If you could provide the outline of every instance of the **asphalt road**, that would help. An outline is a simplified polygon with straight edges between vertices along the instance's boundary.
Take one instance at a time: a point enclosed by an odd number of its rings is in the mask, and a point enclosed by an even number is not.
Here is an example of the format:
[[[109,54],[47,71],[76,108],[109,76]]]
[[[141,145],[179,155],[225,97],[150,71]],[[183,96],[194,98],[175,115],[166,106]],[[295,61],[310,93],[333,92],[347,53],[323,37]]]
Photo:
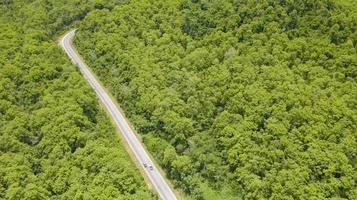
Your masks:
[[[74,49],[71,42],[76,30],[72,30],[68,32],[61,38],[60,43],[61,46],[65,51],[71,59],[74,64],[77,64],[80,70],[84,77],[95,91],[99,98],[102,103],[105,107],[119,129],[129,146],[135,157],[140,164],[147,176],[159,195],[161,199],[166,200],[175,200],[177,199],[175,195],[171,189],[150,158],[148,154],[130,126],[129,125],[124,116],[110,97],[103,88],[99,81],[98,81],[78,54]]]

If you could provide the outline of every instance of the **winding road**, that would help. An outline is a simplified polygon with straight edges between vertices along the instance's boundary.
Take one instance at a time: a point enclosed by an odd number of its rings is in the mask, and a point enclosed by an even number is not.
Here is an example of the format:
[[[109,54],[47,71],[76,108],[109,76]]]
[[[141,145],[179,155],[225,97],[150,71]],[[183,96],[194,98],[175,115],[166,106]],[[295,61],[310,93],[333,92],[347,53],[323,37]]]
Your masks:
[[[140,164],[148,178],[151,183],[159,195],[161,199],[166,200],[177,200],[177,199],[174,193],[163,177],[157,169],[157,168],[150,158],[143,145],[139,140],[132,129],[124,116],[96,78],[89,69],[88,67],[81,58],[81,57],[75,50],[71,42],[76,30],[71,30],[62,37],[60,41],[60,45],[71,59],[73,63],[78,65],[80,71],[84,77],[95,91],[103,105],[105,107],[118,128],[125,139],[130,149],[134,155],[136,159]]]

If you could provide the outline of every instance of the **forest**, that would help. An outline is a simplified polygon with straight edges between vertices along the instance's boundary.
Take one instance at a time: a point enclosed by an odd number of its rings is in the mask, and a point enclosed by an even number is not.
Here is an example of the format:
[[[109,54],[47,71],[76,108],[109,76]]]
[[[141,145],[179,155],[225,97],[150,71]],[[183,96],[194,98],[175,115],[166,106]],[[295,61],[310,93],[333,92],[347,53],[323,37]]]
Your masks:
[[[71,27],[78,28],[74,43],[84,59],[116,99],[154,157],[183,199],[211,200],[262,199],[286,200],[297,199],[357,199],[357,52],[357,2],[353,0],[220,0],[70,0],[2,0],[0,4],[0,199],[18,200],[63,199],[89,200],[93,199],[159,199],[147,184],[126,150],[124,143],[90,87],[57,44],[59,36]]]
[[[56,43],[57,35],[71,24],[81,19],[90,11],[105,8],[102,4],[90,1],[20,0],[5,0],[0,2],[0,199],[15,200],[64,200],[121,199],[125,200],[152,199],[158,198],[147,186],[139,171],[131,160],[107,115],[97,101],[94,93],[64,53]],[[107,4],[107,9],[114,5],[114,1]]]
[[[115,97],[143,139],[147,147],[154,156],[176,188],[184,192],[188,199],[338,199],[357,199],[357,134],[356,130],[357,108],[357,57],[356,53],[357,37],[357,2],[352,0],[221,0],[139,0],[125,2],[110,8],[97,9],[88,13],[79,24],[79,29],[75,39],[75,44],[89,65]]]

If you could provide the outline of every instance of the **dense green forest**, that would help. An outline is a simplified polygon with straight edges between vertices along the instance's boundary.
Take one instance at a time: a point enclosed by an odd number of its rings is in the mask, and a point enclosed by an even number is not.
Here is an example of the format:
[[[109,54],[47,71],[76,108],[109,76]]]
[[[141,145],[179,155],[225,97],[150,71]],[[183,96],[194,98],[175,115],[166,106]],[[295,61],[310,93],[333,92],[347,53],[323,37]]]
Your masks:
[[[5,0],[0,2],[0,199],[18,200],[65,199],[71,200],[110,199],[158,199],[148,188],[143,179],[123,147],[112,125],[97,101],[93,92],[57,44],[53,36],[69,24],[84,17],[86,13],[92,10],[105,8],[100,2],[88,1],[22,0]],[[111,9],[111,3],[107,2],[106,8]]]
[[[139,0],[127,2],[109,9],[91,11],[80,24],[75,43],[87,62],[110,90],[144,139],[146,144],[173,183],[193,199],[357,199],[357,137],[356,126],[357,86],[356,82],[357,68],[357,29],[356,1],[309,0],[173,0]]]
[[[73,0],[69,1],[41,0],[2,0],[0,4],[0,199],[154,199],[158,198],[146,186],[142,177],[130,159],[107,116],[98,103],[94,93],[57,44],[58,35],[70,26],[79,26],[75,43],[89,65],[115,97],[142,137],[145,143],[174,185],[185,193],[187,199],[357,199],[357,83],[357,3],[353,0],[141,0],[132,1],[120,0]]]

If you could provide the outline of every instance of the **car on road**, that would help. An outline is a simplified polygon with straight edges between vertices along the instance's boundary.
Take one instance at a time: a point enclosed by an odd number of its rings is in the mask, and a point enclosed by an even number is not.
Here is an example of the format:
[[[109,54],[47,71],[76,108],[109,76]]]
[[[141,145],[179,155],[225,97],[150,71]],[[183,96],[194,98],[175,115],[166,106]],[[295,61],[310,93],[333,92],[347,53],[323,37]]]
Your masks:
[[[147,163],[143,163],[143,165],[146,169],[147,167]]]
[[[150,164],[149,168],[152,172],[153,169],[153,166],[151,165]]]

